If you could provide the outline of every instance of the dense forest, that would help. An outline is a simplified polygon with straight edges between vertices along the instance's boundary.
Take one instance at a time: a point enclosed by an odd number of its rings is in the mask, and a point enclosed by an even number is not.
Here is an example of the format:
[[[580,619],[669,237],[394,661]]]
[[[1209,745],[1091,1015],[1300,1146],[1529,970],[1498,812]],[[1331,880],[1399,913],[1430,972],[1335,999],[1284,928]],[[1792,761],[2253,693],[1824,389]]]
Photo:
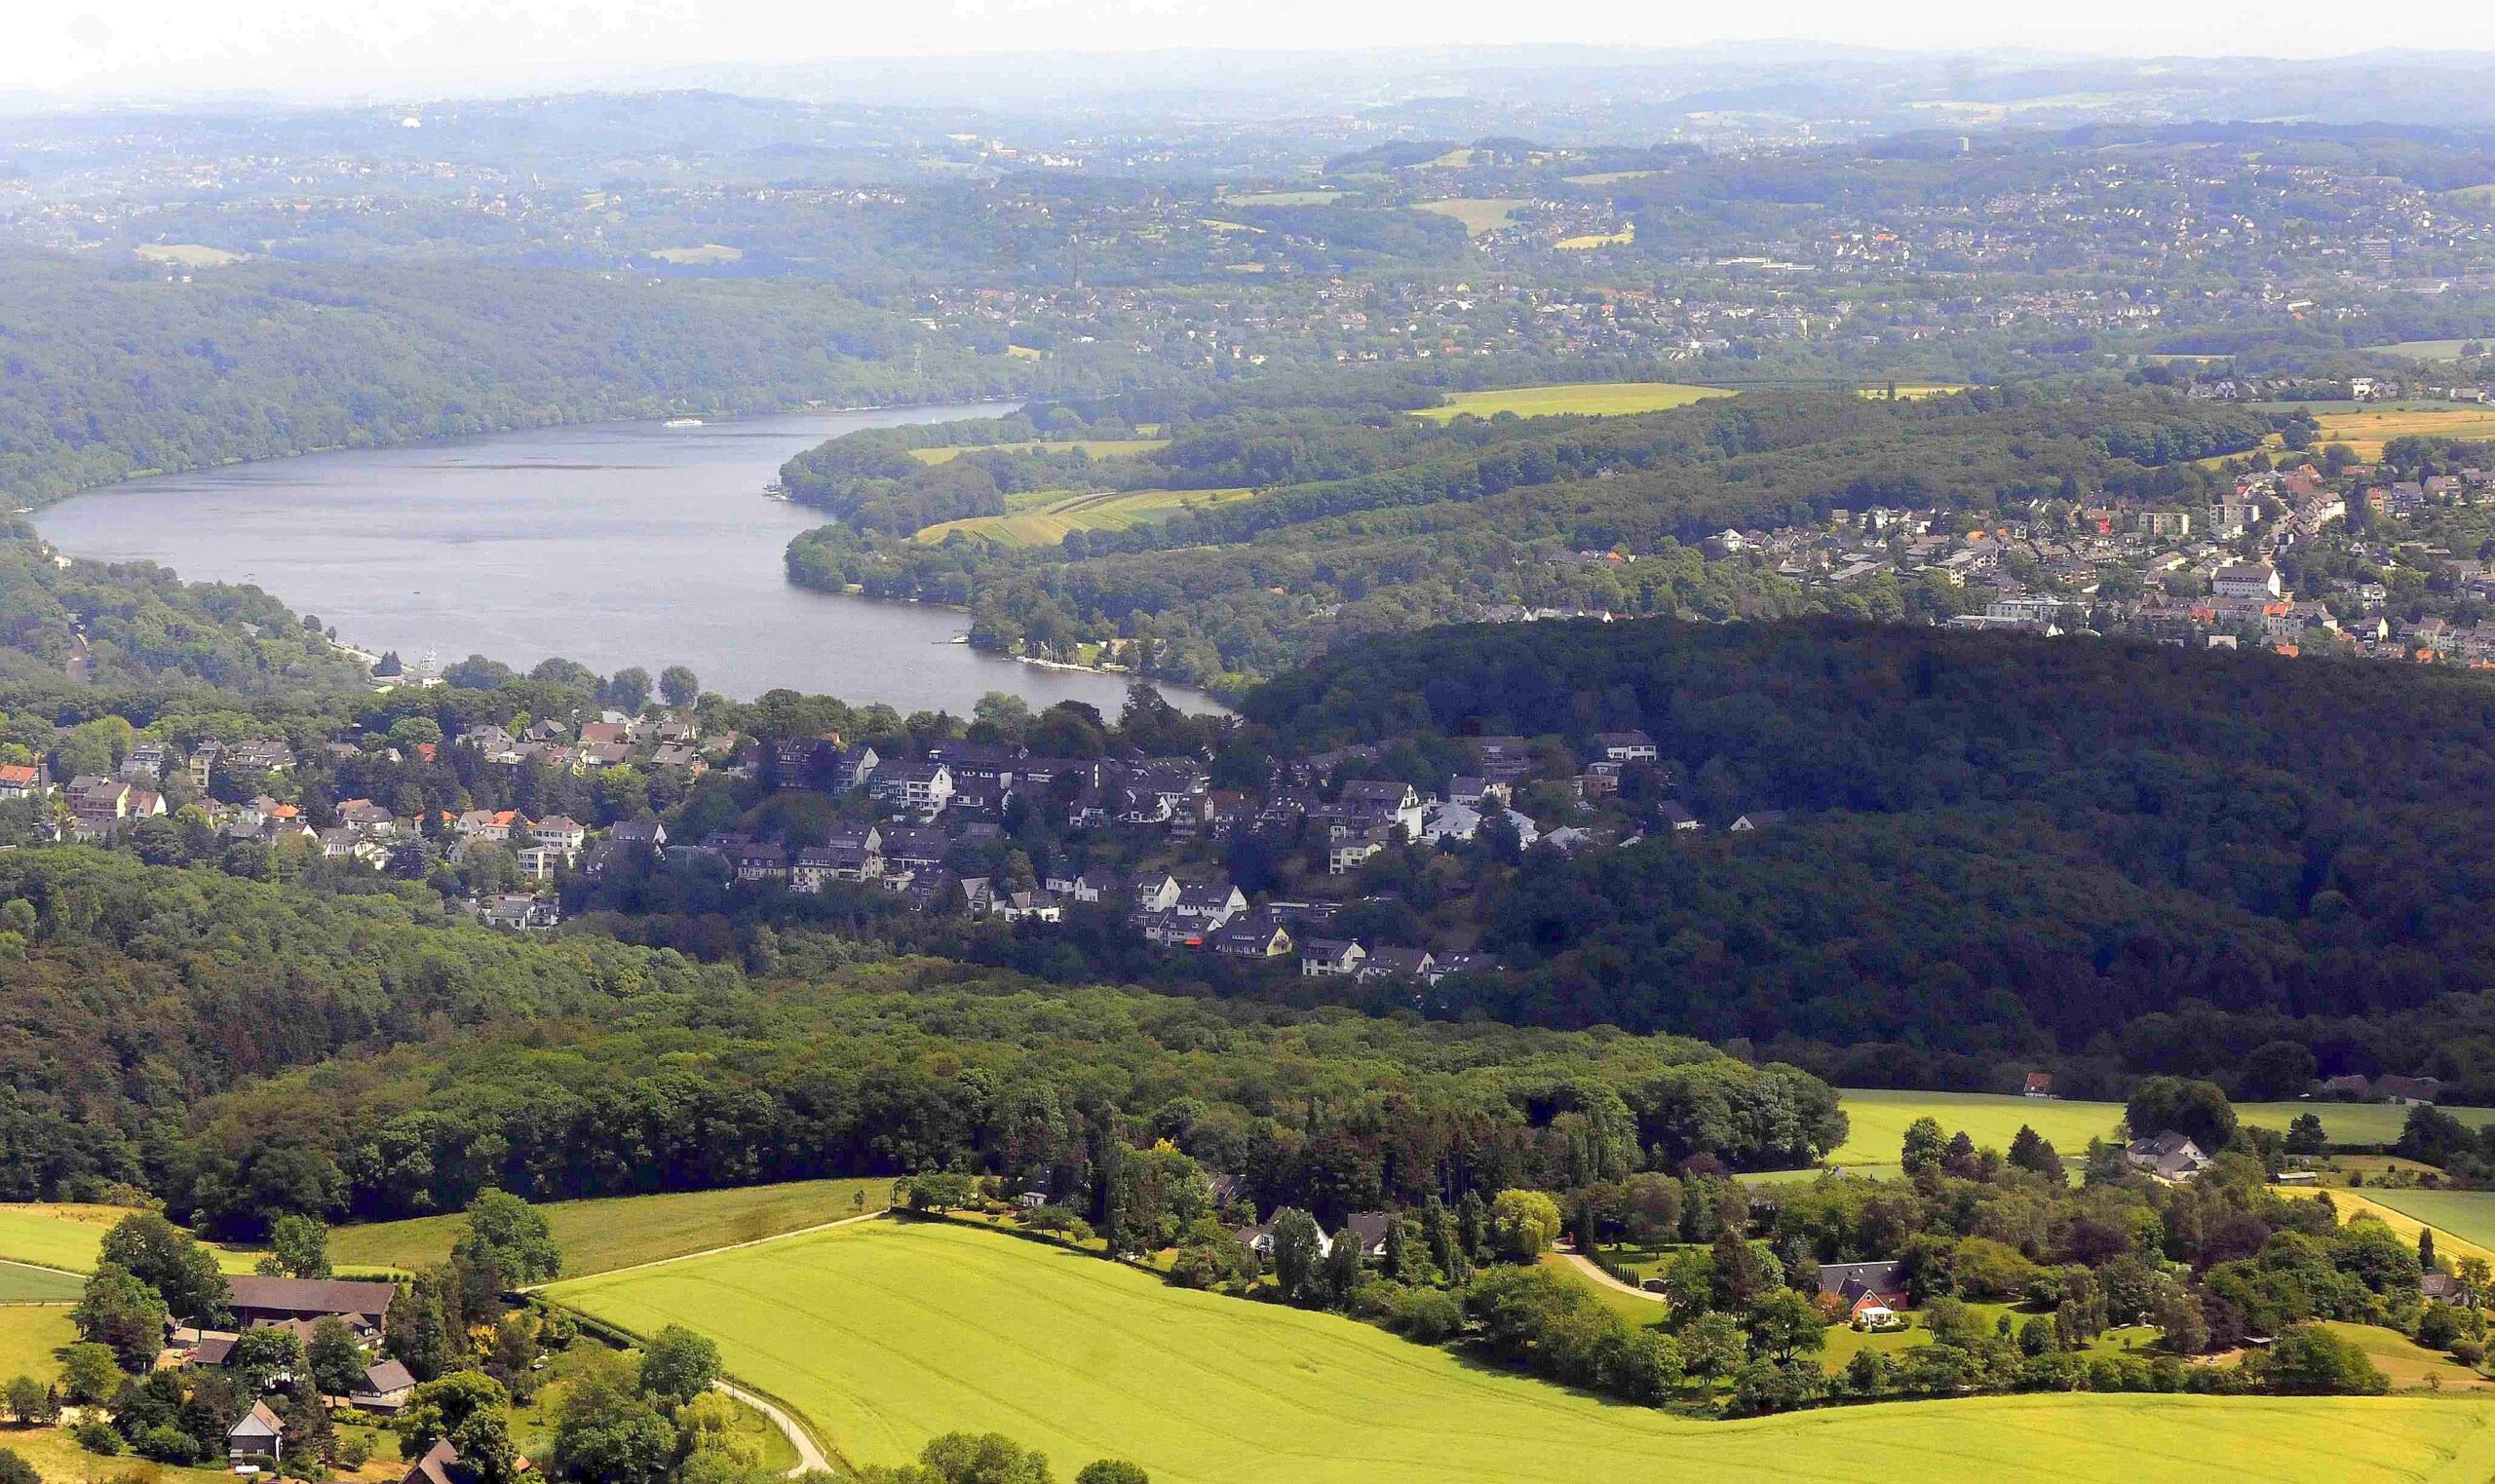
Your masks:
[[[1802,613],[1813,601],[1796,585],[1737,565],[1701,563],[1694,544],[1721,528],[1809,524],[1874,506],[1936,507],[1976,516],[2093,490],[2191,501],[2223,476],[2200,461],[2255,447],[2267,427],[2261,415],[2142,387],[2050,397],[2012,387],[1902,403],[1839,394],[1755,391],[1669,412],[1614,418],[1462,419],[1435,428],[1387,405],[1241,410],[1170,426],[1168,446],[1102,460],[1001,449],[924,467],[879,438],[852,436],[792,461],[787,477],[845,519],[795,539],[787,557],[792,582],[959,604],[974,612],[973,642],[1045,656],[1102,641],[1134,643],[1151,673],[1235,690],[1311,657],[1331,637],[1472,620],[1497,604],[1724,617]],[[934,546],[906,538],[928,520],[1001,512],[1008,493],[1065,484],[1078,488],[1253,488],[1256,497],[1172,513],[1123,530],[1071,531],[1058,549],[1017,550],[953,534]],[[1858,602],[1865,619],[1919,617],[1932,597],[1894,582]],[[1648,557],[1626,571],[1573,558],[1615,549]]]
[[[1737,1167],[1804,1163],[1843,1138],[1832,1091],[1806,1073],[1742,1063],[1694,1041],[1439,1025],[1042,982],[934,960],[894,960],[832,938],[759,936],[746,963],[701,963],[598,937],[518,938],[453,924],[414,889],[330,896],[75,849],[0,856],[1,1194],[14,1200],[146,1188],[214,1230],[255,1234],[281,1214],[389,1216],[460,1209],[485,1185],[547,1199],[950,1167],[1079,1181],[1097,1130],[1169,1137],[1265,1198],[1345,1210],[1400,1199],[1677,1163],[1702,1154]]]
[[[1255,694],[1247,716],[1293,747],[1389,736],[1554,735],[1642,726],[1660,744],[1660,772],[1715,826],[1750,811],[1791,812],[1767,830],[1671,837],[1571,858],[1541,851],[1485,910],[1491,941],[1516,972],[1465,994],[1498,1017],[1555,1024],[1614,1023],[1756,1041],[1855,1083],[1984,1082],[1983,1066],[2011,1055],[2069,1058],[2076,1069],[2232,1076],[2249,1050],[2281,1038],[2309,1046],[2327,1071],[2433,1070],[2482,1096],[2495,1094],[2495,1045],[2476,998],[2495,956],[2480,904],[2495,893],[2470,833],[2495,803],[2495,687],[2470,673],[2183,650],[2119,640],[2054,641],[1837,624],[1698,626],[1657,623],[1470,628],[1350,644]]]
[[[118,270],[43,254],[0,252],[0,486],[32,501],[151,471],[190,469],[246,459],[613,417],[756,412],[798,404],[924,401],[1006,395],[1021,375],[1007,358],[979,356],[823,285],[679,282],[481,266],[364,268],[245,264],[174,278],[139,264]]]

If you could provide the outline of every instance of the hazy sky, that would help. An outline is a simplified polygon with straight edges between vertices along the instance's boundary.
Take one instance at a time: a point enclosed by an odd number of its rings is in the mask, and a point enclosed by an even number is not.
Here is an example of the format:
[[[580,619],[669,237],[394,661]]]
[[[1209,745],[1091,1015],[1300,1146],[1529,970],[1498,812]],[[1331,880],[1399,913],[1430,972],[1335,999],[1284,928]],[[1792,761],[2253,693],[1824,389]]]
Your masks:
[[[243,90],[307,94],[469,95],[569,83],[665,65],[1028,51],[1130,51],[1180,47],[1293,49],[1490,43],[1581,42],[1656,46],[1771,37],[1920,48],[2029,48],[2120,55],[2324,57],[2388,47],[2495,49],[2495,7],[2464,3],[2374,7],[2298,0],[2254,5],[2226,0],[2102,0],[2083,5],[1921,0],[1907,6],[1803,0],[1763,7],[1651,0],[1581,0],[1555,6],[1497,0],[22,0],[0,54],[0,91],[92,96]]]

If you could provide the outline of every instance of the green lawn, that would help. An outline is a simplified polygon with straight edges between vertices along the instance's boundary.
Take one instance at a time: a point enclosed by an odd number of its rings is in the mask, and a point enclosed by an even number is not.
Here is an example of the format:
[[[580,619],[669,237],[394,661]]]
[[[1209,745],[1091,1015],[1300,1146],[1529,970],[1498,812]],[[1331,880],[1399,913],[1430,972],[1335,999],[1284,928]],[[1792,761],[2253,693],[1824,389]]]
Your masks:
[[[555,1203],[541,1207],[563,1253],[567,1275],[589,1275],[795,1231],[881,1208],[888,1200],[892,1181],[848,1179]],[[330,1237],[331,1258],[341,1268],[389,1268],[410,1271],[445,1260],[465,1217],[450,1215],[334,1229]]]
[[[1978,1146],[2006,1151],[2021,1123],[2031,1125],[2070,1162],[2076,1162],[2091,1136],[2110,1139],[2124,1113],[2121,1104],[1973,1093],[1842,1089],[1842,1105],[1851,1122],[1848,1139],[1827,1161],[1836,1165],[1893,1164],[1898,1160],[1905,1127],[1925,1113],[1937,1118],[1947,1132],[1966,1130]],[[2327,1138],[2334,1144],[2387,1144],[2397,1141],[2409,1110],[2389,1104],[2282,1102],[2238,1104],[2239,1122],[2284,1131],[2297,1115],[2310,1112],[2321,1116]],[[2445,1110],[2475,1128],[2495,1120],[2495,1109],[2453,1108]]]
[[[0,1305],[75,1303],[83,1292],[83,1282],[78,1275],[52,1269],[0,1262]]]
[[[1693,1422],[1548,1386],[1337,1317],[1171,1288],[1140,1273],[1026,1241],[951,1225],[878,1223],[635,1273],[561,1283],[555,1296],[637,1332],[682,1322],[718,1338],[730,1372],[801,1407],[856,1464],[897,1464],[940,1430],[999,1430],[1045,1451],[1061,1476],[1103,1455],[1135,1459],[1161,1484],[1540,1484],[1558,1475],[1587,1484],[1649,1484],[1658,1479],[1913,1480],[1915,1484],[1996,1484],[2004,1478],[2151,1481],[2482,1481],[2495,1472],[2495,1409],[2441,1398],[2301,1399],[2042,1395],[1831,1409],[1747,1423]]]
[[[0,1384],[22,1374],[48,1384],[58,1377],[60,1365],[56,1352],[78,1338],[69,1318],[69,1311],[59,1307],[0,1306]]]
[[[1487,418],[1506,411],[1524,417],[1558,415],[1615,415],[1669,410],[1702,400],[1737,395],[1729,390],[1672,383],[1632,382],[1625,383],[1578,383],[1450,394],[1441,405],[1418,410],[1415,415],[1442,422],[1467,414]]]
[[[2485,1376],[2451,1359],[2448,1355],[2423,1348],[2397,1331],[2378,1326],[2328,1320],[2322,1326],[2351,1341],[2367,1353],[2396,1389],[2424,1389],[2437,1384],[2446,1390],[2484,1390],[2495,1387]]]

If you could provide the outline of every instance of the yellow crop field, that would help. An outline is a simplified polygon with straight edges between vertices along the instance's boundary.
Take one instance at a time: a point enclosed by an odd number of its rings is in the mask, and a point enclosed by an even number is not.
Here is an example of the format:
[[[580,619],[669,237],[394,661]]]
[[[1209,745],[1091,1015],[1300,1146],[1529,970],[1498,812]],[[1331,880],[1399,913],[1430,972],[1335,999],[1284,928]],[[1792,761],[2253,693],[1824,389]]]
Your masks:
[[[133,1211],[122,1207],[61,1203],[0,1203],[0,1259],[79,1273],[93,1272],[105,1234]],[[257,1253],[218,1250],[219,1265],[228,1273],[252,1273]]]
[[[1439,406],[1415,410],[1414,415],[1445,422],[1462,415],[1488,417],[1507,411],[1522,417],[1560,415],[1618,415],[1673,409],[1703,400],[1738,395],[1729,390],[1675,383],[1632,382],[1563,384],[1450,394]]]
[[[1062,1476],[1102,1456],[1134,1460],[1160,1484],[1286,1479],[1298,1484],[1536,1484],[1559,1475],[1588,1484],[1642,1484],[1663,1478],[1983,1484],[2030,1478],[2310,1484],[2479,1484],[2495,1471],[2495,1408],[2458,1397],[2298,1398],[2050,1393],[1829,1408],[1745,1422],[1699,1422],[1550,1385],[1338,1316],[1173,1288],[1133,1269],[988,1232],[949,1225],[877,1222],[682,1263],[557,1285],[553,1297],[641,1335],[677,1322],[714,1337],[730,1373],[799,1409],[852,1465],[900,1464],[943,1430],[999,1431],[1045,1452]]]
[[[2320,443],[2345,442],[2361,458],[2370,461],[2379,457],[2386,441],[2399,437],[2414,436],[2495,440],[2495,406],[2460,406],[2452,407],[2392,407],[2375,410],[2334,410],[2318,413]]]
[[[1086,492],[1052,491],[1013,497],[1007,514],[973,517],[940,523],[919,531],[913,539],[923,544],[939,544],[954,533],[1014,546],[1056,546],[1072,530],[1121,530],[1187,509],[1207,508],[1251,497],[1254,492],[1247,487],[1209,490],[1163,490]]]
[[[1527,198],[1459,198],[1419,204],[1417,209],[1450,217],[1462,223],[1470,236],[1478,236],[1510,224],[1516,212],[1531,204]]]
[[[1616,233],[1580,235],[1559,240],[1555,246],[1560,250],[1590,250],[1605,247],[1628,245],[1634,242],[1634,224],[1629,223]]]
[[[1129,439],[1077,439],[1040,440],[1028,443],[990,445],[946,445],[909,450],[912,457],[926,464],[943,464],[973,449],[1061,453],[1079,450],[1095,459],[1135,454],[1167,446],[1168,440],[1156,438]]]

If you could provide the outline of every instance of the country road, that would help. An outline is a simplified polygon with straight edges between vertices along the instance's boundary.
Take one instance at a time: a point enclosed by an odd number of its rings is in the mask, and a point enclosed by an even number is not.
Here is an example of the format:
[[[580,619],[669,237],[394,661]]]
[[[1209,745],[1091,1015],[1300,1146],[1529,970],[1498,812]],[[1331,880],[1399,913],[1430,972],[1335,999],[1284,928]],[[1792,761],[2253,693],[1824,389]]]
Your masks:
[[[1669,1302],[1660,1294],[1651,1292],[1623,1281],[1593,1262],[1575,1251],[1561,1247],[1556,1253],[1582,1275],[1601,1286],[1660,1305]]]
[[[776,1426],[791,1442],[799,1456],[799,1463],[787,1471],[789,1478],[813,1471],[831,1472],[834,1468],[806,1428],[778,1405],[728,1381],[721,1380],[712,1382],[713,1389],[757,1411]]]

